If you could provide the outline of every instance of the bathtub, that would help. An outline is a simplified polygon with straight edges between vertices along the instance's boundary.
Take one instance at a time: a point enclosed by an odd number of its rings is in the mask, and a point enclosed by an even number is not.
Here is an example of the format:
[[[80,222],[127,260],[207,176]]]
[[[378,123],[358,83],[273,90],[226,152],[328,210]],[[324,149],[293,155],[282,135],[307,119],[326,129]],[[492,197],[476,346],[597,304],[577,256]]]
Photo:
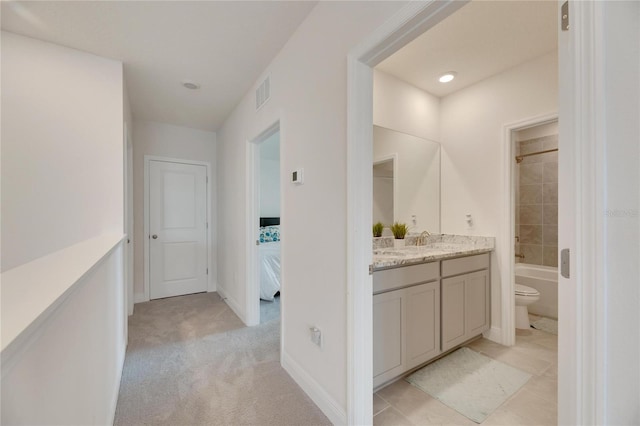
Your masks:
[[[556,267],[552,267],[519,263],[515,264],[515,283],[525,285],[534,288],[540,292],[540,300],[528,306],[528,311],[533,314],[555,319],[558,319],[558,271]]]

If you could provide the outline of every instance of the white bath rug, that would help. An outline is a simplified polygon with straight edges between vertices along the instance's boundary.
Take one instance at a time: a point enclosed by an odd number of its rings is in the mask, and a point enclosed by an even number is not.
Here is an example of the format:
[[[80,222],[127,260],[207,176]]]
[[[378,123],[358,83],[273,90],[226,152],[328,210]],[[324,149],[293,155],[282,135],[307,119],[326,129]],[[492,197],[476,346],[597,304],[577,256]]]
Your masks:
[[[532,327],[538,330],[544,331],[558,336],[558,321],[544,317],[530,323]]]
[[[476,423],[481,423],[496,409],[528,381],[531,375],[520,370],[480,354],[468,348],[464,347],[435,362],[426,366],[410,375],[405,380]]]

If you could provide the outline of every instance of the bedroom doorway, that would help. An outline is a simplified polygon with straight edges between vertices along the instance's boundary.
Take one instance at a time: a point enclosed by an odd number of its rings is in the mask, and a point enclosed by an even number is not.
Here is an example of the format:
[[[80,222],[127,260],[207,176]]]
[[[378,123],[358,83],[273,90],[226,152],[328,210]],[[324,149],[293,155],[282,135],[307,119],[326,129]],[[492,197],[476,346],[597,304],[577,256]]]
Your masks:
[[[281,205],[280,198],[281,190],[280,167],[280,130],[279,123],[275,123],[248,144],[250,175],[248,181],[248,210],[247,227],[249,231],[247,289],[247,325],[256,325],[280,319],[281,313],[281,264],[280,247]]]

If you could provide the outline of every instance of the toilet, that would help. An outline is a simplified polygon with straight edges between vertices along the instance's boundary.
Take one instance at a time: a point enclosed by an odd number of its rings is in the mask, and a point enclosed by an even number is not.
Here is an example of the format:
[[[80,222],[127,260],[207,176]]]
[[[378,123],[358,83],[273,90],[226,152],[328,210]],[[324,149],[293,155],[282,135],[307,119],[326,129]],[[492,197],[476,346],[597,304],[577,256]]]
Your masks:
[[[540,293],[536,289],[520,284],[515,283],[515,287],[516,323],[516,328],[521,329],[529,329],[530,325],[527,306],[538,301],[540,297]]]

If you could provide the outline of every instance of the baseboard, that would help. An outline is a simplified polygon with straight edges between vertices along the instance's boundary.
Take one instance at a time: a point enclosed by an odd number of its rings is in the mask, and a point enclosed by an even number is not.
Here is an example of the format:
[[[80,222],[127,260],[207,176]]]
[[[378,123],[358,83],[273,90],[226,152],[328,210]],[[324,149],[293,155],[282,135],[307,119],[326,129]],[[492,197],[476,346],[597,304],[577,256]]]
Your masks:
[[[491,327],[490,329],[483,333],[483,337],[487,339],[500,344],[504,344],[503,340],[502,329],[497,327]]]
[[[149,301],[145,296],[144,293],[135,293],[134,296],[134,304],[141,303]]]
[[[347,425],[347,414],[340,406],[324,389],[316,380],[312,377],[296,362],[284,351],[282,353],[282,365],[285,370],[330,420],[335,425]]]
[[[222,297],[225,302],[232,310],[242,321],[246,325],[246,319],[244,314],[244,310],[240,306],[235,299],[229,297],[228,295],[222,287],[218,285],[217,288],[217,293]]]
[[[109,420],[106,424],[110,425],[114,424],[117,405],[122,376],[125,358],[127,342],[124,342],[121,350],[119,356],[117,370],[116,384],[111,401],[111,404],[108,411],[110,416]]]

